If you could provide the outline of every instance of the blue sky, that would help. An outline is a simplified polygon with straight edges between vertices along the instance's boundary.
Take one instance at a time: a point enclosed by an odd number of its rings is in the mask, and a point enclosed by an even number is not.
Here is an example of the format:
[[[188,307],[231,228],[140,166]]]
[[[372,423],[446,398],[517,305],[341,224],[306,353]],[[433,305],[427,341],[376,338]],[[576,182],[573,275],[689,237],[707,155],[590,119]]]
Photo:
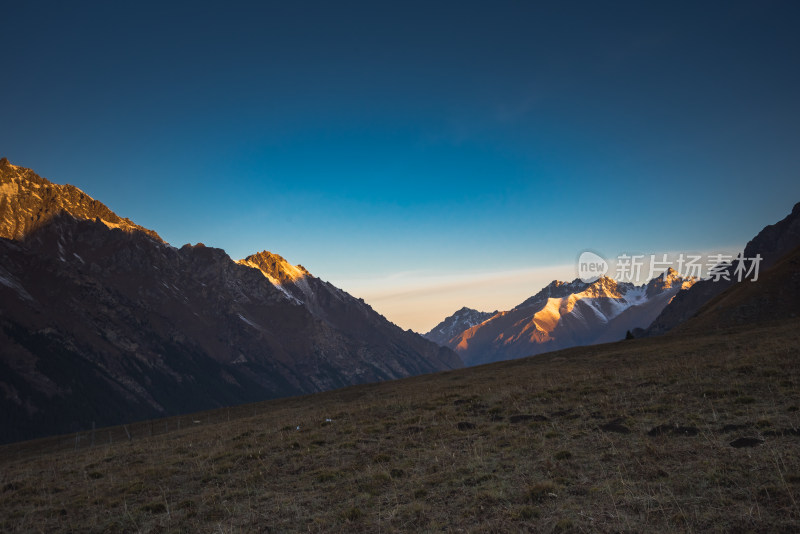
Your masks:
[[[3,79],[0,85],[0,154],[58,183],[71,183],[176,245],[195,241],[223,248],[235,259],[266,248],[363,298],[402,326],[425,330],[462,305],[501,310],[520,302],[554,278],[573,278],[576,255],[588,248],[604,253],[730,250],[739,248],[765,225],[783,218],[800,198],[800,8],[796,2],[295,2],[238,3],[22,2],[4,7],[0,51]]]

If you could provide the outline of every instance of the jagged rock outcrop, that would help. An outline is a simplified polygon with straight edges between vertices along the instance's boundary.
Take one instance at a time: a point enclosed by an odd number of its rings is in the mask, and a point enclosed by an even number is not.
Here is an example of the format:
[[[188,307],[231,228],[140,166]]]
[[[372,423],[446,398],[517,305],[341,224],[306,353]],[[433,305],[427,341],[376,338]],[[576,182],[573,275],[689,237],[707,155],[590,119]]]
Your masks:
[[[36,174],[30,169],[12,165],[7,158],[1,158],[0,163],[0,237],[17,240],[48,223],[51,219],[62,213],[66,213],[78,219],[97,219],[110,228],[118,228],[124,231],[140,231],[159,241],[162,241],[156,232],[142,227],[125,218],[120,217],[103,204],[72,185],[62,185],[54,184]]]

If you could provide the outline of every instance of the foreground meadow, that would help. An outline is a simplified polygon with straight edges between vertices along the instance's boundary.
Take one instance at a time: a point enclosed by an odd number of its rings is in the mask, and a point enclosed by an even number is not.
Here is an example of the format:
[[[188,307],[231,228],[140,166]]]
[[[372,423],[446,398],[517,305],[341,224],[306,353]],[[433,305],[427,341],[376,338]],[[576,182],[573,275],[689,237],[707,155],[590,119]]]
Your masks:
[[[741,531],[798,532],[800,525],[800,321],[795,319],[762,327],[686,337],[670,336],[567,350],[526,359],[295,398],[286,399],[0,447],[0,530],[7,532],[333,532],[534,531],[538,532]]]

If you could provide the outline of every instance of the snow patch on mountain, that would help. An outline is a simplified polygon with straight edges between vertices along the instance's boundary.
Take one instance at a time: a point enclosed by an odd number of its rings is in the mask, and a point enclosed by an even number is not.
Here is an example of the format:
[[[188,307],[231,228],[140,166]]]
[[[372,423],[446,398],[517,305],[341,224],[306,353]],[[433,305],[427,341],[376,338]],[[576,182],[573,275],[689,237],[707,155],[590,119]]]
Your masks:
[[[32,302],[35,300],[15,278],[7,271],[0,267],[0,283],[13,290],[23,299]]]
[[[464,330],[444,344],[457,351],[468,366],[504,359],[515,358],[568,347],[622,339],[628,330],[645,326],[662,310],[677,293],[692,286],[696,279],[682,277],[672,268],[645,284],[637,286],[626,282],[620,282],[608,277],[602,277],[590,284],[577,279],[571,282],[553,281],[539,292],[511,310],[498,313]]]

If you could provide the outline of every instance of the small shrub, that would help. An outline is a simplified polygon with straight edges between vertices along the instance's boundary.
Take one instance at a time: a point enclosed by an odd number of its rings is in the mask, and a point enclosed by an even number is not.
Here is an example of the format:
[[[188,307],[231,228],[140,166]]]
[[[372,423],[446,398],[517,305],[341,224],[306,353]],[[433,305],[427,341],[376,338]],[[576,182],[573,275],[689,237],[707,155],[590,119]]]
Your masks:
[[[357,507],[352,507],[342,513],[342,518],[347,521],[355,521],[359,519],[364,515],[362,511]]]
[[[568,519],[560,519],[553,528],[553,532],[556,533],[568,532],[573,530],[573,523]]]
[[[520,509],[516,515],[519,519],[526,520],[535,519],[539,518],[541,514],[539,510],[529,506],[525,506]]]
[[[554,482],[550,481],[543,481],[533,485],[528,488],[527,495],[528,500],[535,502],[539,502],[545,500],[549,497],[555,496],[555,493],[558,488]]]
[[[394,479],[401,478],[405,475],[404,470],[395,468],[390,470],[390,477]]]
[[[392,479],[391,478],[390,476],[383,472],[375,473],[372,477],[372,481],[381,484],[388,482]]]
[[[155,502],[153,503],[149,503],[142,506],[141,509],[142,511],[154,514],[166,513],[166,507],[164,503],[160,502]]]
[[[329,471],[324,471],[326,472],[322,472],[317,475],[317,481],[320,482],[326,482],[331,481],[337,478],[337,473]]]
[[[571,458],[572,458],[572,453],[569,451],[558,451],[553,457],[557,460],[567,460]]]

